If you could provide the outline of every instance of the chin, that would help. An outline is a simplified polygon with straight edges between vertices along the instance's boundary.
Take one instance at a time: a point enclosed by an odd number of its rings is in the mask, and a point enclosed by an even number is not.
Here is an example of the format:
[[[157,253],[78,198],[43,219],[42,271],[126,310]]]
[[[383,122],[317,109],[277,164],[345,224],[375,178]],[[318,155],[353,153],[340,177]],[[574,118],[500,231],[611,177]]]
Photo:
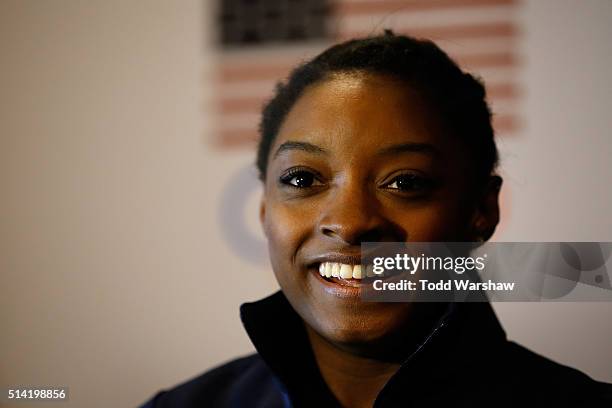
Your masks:
[[[372,347],[378,344],[382,345],[388,343],[406,328],[410,320],[410,304],[374,304],[367,310],[352,314],[336,314],[323,321],[318,321],[317,327],[312,328],[330,342],[341,347],[354,348]]]

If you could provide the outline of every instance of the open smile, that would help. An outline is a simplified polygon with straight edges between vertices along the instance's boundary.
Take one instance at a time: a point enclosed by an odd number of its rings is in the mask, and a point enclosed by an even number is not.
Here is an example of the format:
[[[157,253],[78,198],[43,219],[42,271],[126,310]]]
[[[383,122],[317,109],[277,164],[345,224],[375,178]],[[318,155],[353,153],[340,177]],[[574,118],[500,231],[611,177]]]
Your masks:
[[[311,271],[317,278],[317,280],[323,283],[327,292],[336,296],[345,297],[359,296],[361,291],[369,289],[375,280],[390,278],[392,276],[388,272],[385,274],[374,274],[372,265],[352,264],[325,261],[311,267]]]

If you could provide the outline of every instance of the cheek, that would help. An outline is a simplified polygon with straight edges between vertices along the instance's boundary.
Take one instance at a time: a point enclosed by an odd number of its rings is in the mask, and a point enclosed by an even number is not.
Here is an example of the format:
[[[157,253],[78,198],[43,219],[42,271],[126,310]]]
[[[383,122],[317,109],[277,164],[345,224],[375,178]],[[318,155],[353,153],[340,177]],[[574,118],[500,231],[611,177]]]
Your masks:
[[[466,212],[460,208],[447,206],[444,202],[435,205],[431,205],[410,211],[406,211],[399,215],[401,220],[400,223],[407,233],[408,240],[415,242],[425,242],[448,241],[461,240],[465,233],[468,218]]]
[[[291,265],[291,261],[305,239],[308,235],[308,231],[312,228],[306,223],[309,217],[304,217],[301,212],[279,203],[273,203],[266,208],[266,216],[264,224],[269,247],[270,257],[276,273],[281,269],[285,269]]]
[[[269,256],[273,272],[282,291],[292,305],[302,317],[307,315],[308,304],[313,295],[309,293],[307,281],[307,273],[298,265],[294,261],[302,245],[307,239],[312,228],[307,223],[308,217],[304,217],[303,213],[283,203],[276,202],[266,208],[265,226],[268,242]]]
[[[295,211],[288,210],[286,207],[278,204],[273,204],[268,207],[265,223],[265,227],[268,238],[273,244],[288,245],[295,241],[302,232],[304,228],[303,223],[300,217],[296,217]]]

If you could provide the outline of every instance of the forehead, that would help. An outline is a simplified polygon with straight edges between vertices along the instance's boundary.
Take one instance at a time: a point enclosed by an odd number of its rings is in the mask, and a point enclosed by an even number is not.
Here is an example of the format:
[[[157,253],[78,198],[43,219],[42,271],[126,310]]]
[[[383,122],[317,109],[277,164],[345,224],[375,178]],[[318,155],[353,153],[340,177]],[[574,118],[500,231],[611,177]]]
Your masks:
[[[335,74],[335,75],[306,89],[285,118],[274,144],[278,146],[287,140],[300,140],[333,149],[350,150],[365,152],[369,150],[395,144],[409,142],[434,144],[440,148],[449,147],[453,144],[451,138],[445,136],[439,118],[429,107],[424,98],[406,82],[388,76],[354,73]]]

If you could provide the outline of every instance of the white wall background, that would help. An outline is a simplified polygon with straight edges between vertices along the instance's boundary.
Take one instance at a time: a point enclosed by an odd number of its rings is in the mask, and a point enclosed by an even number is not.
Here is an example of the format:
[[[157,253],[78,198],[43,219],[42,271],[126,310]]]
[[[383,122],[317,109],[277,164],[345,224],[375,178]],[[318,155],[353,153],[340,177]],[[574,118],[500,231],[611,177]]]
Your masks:
[[[522,17],[524,28],[523,50],[525,62],[522,72],[525,95],[524,113],[527,126],[518,138],[501,142],[503,167],[508,190],[507,218],[502,233],[495,237],[498,241],[612,241],[612,194],[609,188],[612,177],[612,82],[610,78],[612,67],[612,0],[590,0],[582,2],[571,0],[533,0],[524,2]],[[612,303],[572,303],[522,304],[496,303],[495,308],[510,338],[556,361],[581,369],[596,379],[612,382]]]
[[[233,175],[253,160],[252,152],[219,153],[207,143],[211,90],[206,81],[214,62],[210,47],[210,2],[187,0],[179,2],[152,1],[1,0],[0,9],[0,385],[68,385],[71,394],[70,407],[134,406],[153,395],[156,390],[178,383],[224,361],[253,350],[238,321],[238,304],[265,296],[277,287],[269,270],[253,266],[235,256],[222,238],[218,220],[219,195]],[[507,217],[502,230],[494,238],[500,241],[612,241],[612,194],[609,190],[611,175],[612,83],[612,1],[528,0],[521,9],[525,127],[519,135],[500,141],[505,179],[504,210]],[[595,378],[612,382],[612,303],[551,304],[495,304],[509,336],[540,353],[583,370]],[[257,208],[252,205],[247,215],[254,230]]]

